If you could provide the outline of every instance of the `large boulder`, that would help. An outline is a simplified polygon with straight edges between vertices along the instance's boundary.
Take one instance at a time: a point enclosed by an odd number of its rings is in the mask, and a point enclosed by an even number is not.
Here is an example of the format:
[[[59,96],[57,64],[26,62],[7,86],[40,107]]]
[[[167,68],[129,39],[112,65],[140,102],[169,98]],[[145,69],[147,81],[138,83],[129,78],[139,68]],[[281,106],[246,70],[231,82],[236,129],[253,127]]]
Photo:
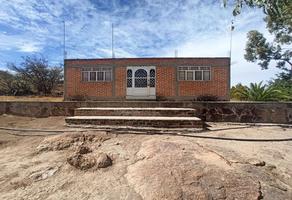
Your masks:
[[[126,177],[129,183],[143,199],[207,199],[246,199],[255,200],[261,198],[261,186],[259,182],[251,177],[242,174],[236,170],[227,162],[223,158],[199,145],[185,140],[176,139],[172,141],[168,140],[149,140],[143,143],[141,149],[137,154],[138,158],[137,162],[129,166],[127,172]]]

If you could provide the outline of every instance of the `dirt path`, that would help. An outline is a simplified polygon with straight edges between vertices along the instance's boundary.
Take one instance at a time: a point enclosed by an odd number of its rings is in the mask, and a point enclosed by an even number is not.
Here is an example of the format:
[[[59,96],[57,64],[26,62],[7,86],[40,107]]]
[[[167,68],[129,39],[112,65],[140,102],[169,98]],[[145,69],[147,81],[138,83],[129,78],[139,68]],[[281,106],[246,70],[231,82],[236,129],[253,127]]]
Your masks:
[[[81,133],[71,132],[55,136],[13,136],[6,130],[0,130],[0,199],[125,199],[262,199],[292,199],[292,141],[276,142],[252,142],[211,140],[194,138],[191,133],[188,137],[170,135],[116,134],[89,130]],[[225,128],[225,130],[219,131],[200,133],[205,136],[210,136],[271,139],[292,137],[292,129],[277,127],[249,127],[238,128],[225,124],[210,124],[215,128]],[[63,117],[41,118],[33,118],[10,116],[0,116],[0,126],[4,126],[24,128],[65,129]],[[100,169],[96,163],[101,152],[108,155],[112,161],[111,165]],[[77,159],[77,165],[72,166],[67,160],[72,157]],[[80,146],[85,147],[89,150],[81,153]]]

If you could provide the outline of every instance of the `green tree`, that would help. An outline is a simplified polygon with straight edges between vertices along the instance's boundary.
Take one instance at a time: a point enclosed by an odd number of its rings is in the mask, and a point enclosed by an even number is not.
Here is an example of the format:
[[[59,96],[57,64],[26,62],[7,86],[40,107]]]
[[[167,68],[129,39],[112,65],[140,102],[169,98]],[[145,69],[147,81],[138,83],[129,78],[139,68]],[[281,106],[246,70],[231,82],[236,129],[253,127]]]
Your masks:
[[[275,66],[281,69],[284,73],[289,74],[292,79],[292,60],[291,62],[292,54],[290,46],[292,42],[292,0],[235,0],[235,2],[233,13],[235,15],[239,15],[243,6],[256,7],[261,8],[265,14],[264,20],[266,24],[268,30],[274,37],[273,41],[269,42],[267,40],[262,33],[255,30],[251,30],[248,34],[248,40],[246,46],[245,60],[252,62],[257,62],[264,69],[268,69],[269,65],[274,65],[272,61],[276,62]],[[224,4],[226,5],[228,1],[224,0]]]
[[[276,87],[280,90],[284,92],[285,93],[287,98],[284,99],[287,100],[292,100],[292,80],[291,80],[289,75],[285,73],[281,73],[276,76],[278,77],[274,79],[269,82],[269,85],[272,85]]]
[[[231,87],[230,92],[230,96],[232,100],[246,100],[241,96],[241,92],[242,93],[246,90],[246,86],[245,86],[240,83],[239,83],[236,85]]]
[[[236,91],[236,95],[240,97],[240,99],[250,101],[273,101],[284,100],[288,98],[286,92],[281,90],[277,87],[274,85],[268,85],[264,84],[264,86],[261,81],[260,83],[251,83],[249,87],[244,87],[243,89],[239,90]]]
[[[23,81],[23,83],[25,82],[30,83],[34,91],[38,94],[51,94],[53,90],[57,87],[58,83],[60,83],[63,77],[63,71],[62,67],[58,67],[54,66],[53,67],[49,66],[48,61],[42,57],[38,57],[35,56],[31,57],[25,57],[23,63],[19,66],[14,65],[16,64],[8,64],[8,68],[16,72]]]

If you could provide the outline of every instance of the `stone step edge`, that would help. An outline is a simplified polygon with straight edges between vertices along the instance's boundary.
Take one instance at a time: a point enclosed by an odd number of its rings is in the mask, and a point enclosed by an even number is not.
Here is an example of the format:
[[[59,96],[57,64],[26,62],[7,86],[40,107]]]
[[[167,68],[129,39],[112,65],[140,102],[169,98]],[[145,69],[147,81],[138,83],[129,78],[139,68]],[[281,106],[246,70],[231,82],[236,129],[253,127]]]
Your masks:
[[[137,121],[137,120],[158,121],[156,120],[163,121],[201,121],[201,119],[196,117],[165,117],[161,116],[157,117],[149,116],[75,116],[71,117],[66,117],[66,119],[74,119],[87,120],[85,119],[92,120],[133,120]]]
[[[166,128],[150,127],[146,127],[140,126],[142,127],[130,126],[124,126],[104,125],[95,125],[81,124],[75,125],[77,124],[66,124],[67,127],[74,128],[80,128],[83,130],[89,129],[97,131],[112,131],[117,132],[130,131],[128,130],[132,131],[144,133],[146,132],[157,133],[168,133],[183,134],[200,133],[207,130],[206,129],[205,127],[199,128]]]
[[[150,108],[138,107],[140,108],[136,107],[80,107],[82,108],[77,108],[74,110],[142,110],[147,111],[145,110],[156,111],[195,111],[195,109],[191,108],[175,108],[157,107]]]

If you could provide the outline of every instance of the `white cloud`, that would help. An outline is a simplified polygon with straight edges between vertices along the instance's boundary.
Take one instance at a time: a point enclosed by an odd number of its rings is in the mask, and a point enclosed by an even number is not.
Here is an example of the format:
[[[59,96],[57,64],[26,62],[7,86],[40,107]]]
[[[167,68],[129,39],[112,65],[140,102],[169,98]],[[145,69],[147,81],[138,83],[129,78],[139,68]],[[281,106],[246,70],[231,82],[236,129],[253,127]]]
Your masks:
[[[12,50],[16,51],[29,53],[38,52],[42,49],[43,44],[39,42],[36,40],[32,40],[28,39],[25,37],[21,38],[8,35],[1,33],[0,34],[0,39],[1,37],[0,44],[1,50],[8,51]]]
[[[32,43],[22,43],[24,44],[20,44],[18,48],[19,48],[20,51],[25,52],[38,52],[40,49],[41,48],[37,46],[39,45]]]

